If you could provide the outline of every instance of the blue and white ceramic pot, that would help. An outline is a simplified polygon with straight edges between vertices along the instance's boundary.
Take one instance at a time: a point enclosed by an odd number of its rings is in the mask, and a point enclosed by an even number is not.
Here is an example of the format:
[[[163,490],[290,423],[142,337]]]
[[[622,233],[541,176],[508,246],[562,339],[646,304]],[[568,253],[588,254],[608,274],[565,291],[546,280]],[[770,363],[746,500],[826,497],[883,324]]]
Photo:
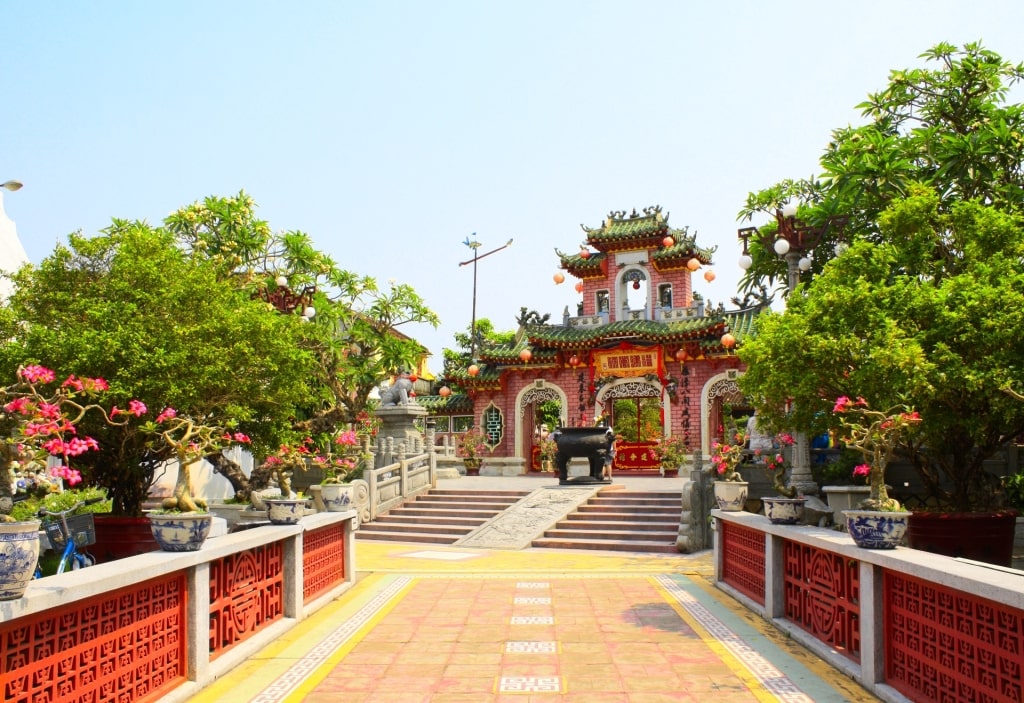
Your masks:
[[[306,499],[266,499],[268,518],[272,524],[296,524],[305,513]]]
[[[12,600],[22,597],[29,583],[33,578],[38,559],[40,547],[40,521],[33,520],[21,522],[0,523],[0,600]]]
[[[321,497],[327,512],[338,512],[353,509],[354,486],[352,484],[340,483],[323,483],[320,487]]]
[[[862,548],[875,549],[893,549],[903,540],[911,513],[907,512],[860,510],[848,510],[843,513],[846,519],[847,531],[856,544]]]
[[[748,483],[741,481],[714,481],[714,495],[718,509],[732,512],[743,511],[748,493]]]
[[[797,524],[803,521],[806,498],[766,497],[762,499],[765,515],[773,524]]]
[[[212,515],[208,513],[196,513],[152,513],[148,515],[153,536],[161,550],[173,552],[198,551],[204,543],[209,533],[212,523]]]

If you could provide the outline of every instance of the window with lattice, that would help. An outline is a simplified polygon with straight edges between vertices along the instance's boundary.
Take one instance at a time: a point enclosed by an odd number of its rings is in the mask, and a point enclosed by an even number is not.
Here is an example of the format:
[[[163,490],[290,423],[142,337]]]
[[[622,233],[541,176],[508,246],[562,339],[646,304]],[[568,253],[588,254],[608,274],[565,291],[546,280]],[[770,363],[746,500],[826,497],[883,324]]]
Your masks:
[[[485,442],[491,451],[502,442],[504,427],[503,415],[500,409],[493,402],[483,411],[482,418],[482,431],[486,438]]]

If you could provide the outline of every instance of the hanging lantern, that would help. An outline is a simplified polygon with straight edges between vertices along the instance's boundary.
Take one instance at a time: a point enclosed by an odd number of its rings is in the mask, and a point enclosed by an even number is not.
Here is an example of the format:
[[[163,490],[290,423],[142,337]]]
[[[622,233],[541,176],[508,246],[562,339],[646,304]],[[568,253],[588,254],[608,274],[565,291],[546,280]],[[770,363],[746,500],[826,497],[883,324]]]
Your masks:
[[[473,364],[468,367],[467,372],[471,377],[477,376],[480,370],[478,365]]]
[[[687,268],[691,271],[695,271],[699,269],[701,264],[699,260],[695,257],[690,259],[687,263]]]
[[[641,286],[639,280],[635,280],[632,282],[632,286],[634,290],[639,290]]]
[[[528,349],[523,349],[519,354],[519,358],[524,362],[529,362],[532,357],[532,352]]]
[[[735,346],[736,340],[734,336],[730,333],[727,333],[722,336],[720,341],[723,347],[730,349]]]
[[[572,367],[576,367],[580,364],[580,359],[577,354],[573,354],[569,359],[569,363]]]
[[[584,288],[584,285],[582,281],[580,281],[575,284],[575,289],[578,293],[582,293]]]
[[[441,397],[446,398],[450,396],[452,392],[448,386],[443,386],[439,389],[438,393]]]
[[[563,283],[565,279],[564,275],[560,272],[558,272],[553,275],[553,280],[556,285]]]
[[[409,380],[414,383],[418,380],[418,376],[414,373],[413,373],[409,375]]]
[[[663,246],[667,248],[672,247],[675,243],[674,238],[670,236],[666,236],[662,241]]]
[[[582,248],[579,255],[581,258],[585,260],[590,258],[591,254],[591,253],[588,249],[584,248]]]
[[[681,348],[676,351],[675,355],[675,359],[680,362],[684,361],[689,357],[685,349],[681,347]]]
[[[715,280],[716,276],[713,270],[710,269],[704,272],[703,276],[706,282],[711,282]]]

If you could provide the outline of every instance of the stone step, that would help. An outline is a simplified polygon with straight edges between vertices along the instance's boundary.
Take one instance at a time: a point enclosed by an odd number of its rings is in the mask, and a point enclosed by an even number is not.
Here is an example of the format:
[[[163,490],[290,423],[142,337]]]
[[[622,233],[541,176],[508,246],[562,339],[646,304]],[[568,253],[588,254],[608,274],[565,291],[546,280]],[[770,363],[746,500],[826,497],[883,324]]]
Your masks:
[[[433,525],[401,523],[392,521],[386,518],[382,521],[367,523],[361,526],[360,531],[365,530],[369,532],[418,532],[426,534],[457,534],[462,535],[467,534],[477,527],[479,523],[468,525],[437,524]]]
[[[682,503],[681,499],[677,497],[667,498],[644,498],[616,497],[596,497],[589,502],[591,505],[614,506],[619,506],[641,508],[653,506],[658,507],[666,507],[671,506],[677,508],[681,508]]]
[[[554,538],[543,537],[533,541],[532,546],[536,548],[569,549],[601,550],[655,553],[678,554],[674,538],[671,543],[658,541],[636,542],[628,542],[616,540],[602,539]]]
[[[678,517],[681,510],[681,506],[644,506],[629,510],[623,509],[627,506],[617,505],[612,506],[600,505],[596,505],[589,503],[579,506],[578,511],[585,513],[606,513],[628,515],[670,515]]]
[[[645,531],[594,529],[563,529],[558,528],[545,531],[543,537],[550,539],[606,540],[635,543],[636,542],[656,542],[675,543],[678,531],[666,530],[653,532]]]
[[[462,535],[446,535],[410,532],[406,533],[400,532],[382,532],[364,531],[365,524],[355,534],[355,538],[363,540],[370,540],[400,542],[408,542],[438,544],[449,545],[457,541]]]
[[[470,518],[478,518],[487,519],[501,512],[500,510],[489,509],[483,510],[477,510],[470,507],[465,507],[457,509],[437,509],[422,507],[403,507],[394,509],[387,514],[393,514],[430,517],[443,516]],[[379,520],[386,516],[381,516]]]
[[[491,510],[495,512],[499,512],[514,504],[517,501],[505,502],[499,502],[484,500],[479,501],[427,500],[416,500],[412,502],[404,504],[404,508],[417,508],[421,507],[436,510],[458,510],[468,508],[476,510]]]
[[[410,515],[400,514],[393,510],[389,513],[379,518],[373,523],[366,524],[376,524],[381,521],[398,524],[427,525],[475,526],[481,524],[481,519],[477,517],[471,517],[467,518],[459,517],[453,517],[447,514],[440,514],[436,516],[430,516]]]
[[[558,529],[603,530],[609,530],[626,529],[647,532],[678,532],[678,522],[639,522],[635,520],[607,520],[595,519],[587,515],[569,514],[565,519],[558,522],[554,527]]]
[[[466,490],[444,489],[446,490],[434,489],[427,493],[417,496],[416,500],[426,500],[440,496],[446,497],[455,496],[464,496],[472,498],[483,498],[492,497],[513,498],[517,500],[530,494],[530,491],[512,491],[490,490],[482,491]]]

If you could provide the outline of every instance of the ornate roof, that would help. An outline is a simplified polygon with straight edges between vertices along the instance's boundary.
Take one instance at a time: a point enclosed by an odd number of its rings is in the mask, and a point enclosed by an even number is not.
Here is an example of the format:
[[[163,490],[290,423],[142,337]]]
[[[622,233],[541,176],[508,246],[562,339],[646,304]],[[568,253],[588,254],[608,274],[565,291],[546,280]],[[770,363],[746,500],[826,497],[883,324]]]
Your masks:
[[[668,213],[662,213],[660,205],[643,208],[642,215],[634,209],[628,217],[624,211],[612,211],[607,217],[600,228],[590,228],[580,224],[587,236],[586,246],[577,254],[567,254],[555,248],[560,260],[560,267],[579,279],[598,278],[607,274],[608,253],[612,252],[642,249],[653,249],[652,262],[657,270],[669,270],[681,268],[692,258],[696,258],[703,264],[710,264],[716,247],[702,248],[696,245],[695,237],[689,234],[688,228],[673,229],[668,226]],[[664,246],[665,236],[672,236],[674,244],[668,247]]]

